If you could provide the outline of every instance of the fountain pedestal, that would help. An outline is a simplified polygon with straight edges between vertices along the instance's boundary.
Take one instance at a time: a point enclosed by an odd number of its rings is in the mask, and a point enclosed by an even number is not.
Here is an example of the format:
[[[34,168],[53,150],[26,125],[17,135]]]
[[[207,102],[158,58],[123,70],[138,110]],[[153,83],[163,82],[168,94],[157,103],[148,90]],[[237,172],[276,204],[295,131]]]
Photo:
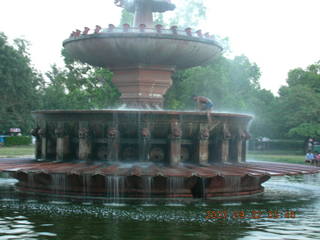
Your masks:
[[[121,97],[122,103],[126,104],[127,107],[140,108],[159,108],[163,107],[163,96],[171,85],[172,83],[171,76],[174,71],[174,67],[156,66],[152,66],[138,65],[140,66],[135,66],[116,68],[112,68],[113,74],[114,72],[113,81],[114,85],[118,88],[121,93]]]

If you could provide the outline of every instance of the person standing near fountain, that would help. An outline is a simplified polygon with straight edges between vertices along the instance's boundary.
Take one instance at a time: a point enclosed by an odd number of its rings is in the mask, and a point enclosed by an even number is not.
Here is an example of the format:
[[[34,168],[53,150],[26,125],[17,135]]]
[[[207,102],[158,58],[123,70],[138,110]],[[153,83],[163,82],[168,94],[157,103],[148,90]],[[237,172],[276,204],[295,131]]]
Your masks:
[[[203,96],[198,96],[194,95],[192,96],[193,100],[197,103],[197,109],[199,109],[201,111],[211,111],[213,107],[213,105],[212,101],[208,98]]]

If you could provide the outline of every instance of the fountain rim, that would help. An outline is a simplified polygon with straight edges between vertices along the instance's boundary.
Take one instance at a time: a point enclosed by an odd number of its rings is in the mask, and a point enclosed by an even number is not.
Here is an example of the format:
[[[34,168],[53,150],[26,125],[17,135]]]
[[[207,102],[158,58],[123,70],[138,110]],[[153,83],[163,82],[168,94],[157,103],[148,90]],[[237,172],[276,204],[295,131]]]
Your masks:
[[[105,32],[101,33],[91,34],[86,35],[82,35],[78,37],[74,38],[69,38],[63,41],[63,47],[72,42],[85,40],[92,39],[96,39],[94,38],[101,39],[124,38],[128,39],[133,38],[142,38],[161,39],[165,39],[179,41],[189,41],[196,42],[213,45],[217,47],[221,50],[222,52],[223,48],[216,40],[212,39],[195,37],[196,36],[190,36],[178,35],[168,34],[160,33],[162,34],[151,32],[153,33],[143,32],[115,32],[117,33],[111,32]]]
[[[110,109],[88,110],[80,110],[76,109],[74,110],[70,109],[66,110],[61,110],[55,109],[57,110],[36,110],[31,113],[35,115],[42,114],[56,115],[63,114],[111,114],[115,113],[124,114],[136,114],[138,113],[143,114],[166,115],[184,115],[199,116],[203,116],[207,115],[207,111],[186,111],[164,110],[160,110],[138,109]],[[253,119],[253,115],[248,114],[234,113],[214,112],[210,112],[210,116],[229,117],[244,118],[249,119]]]

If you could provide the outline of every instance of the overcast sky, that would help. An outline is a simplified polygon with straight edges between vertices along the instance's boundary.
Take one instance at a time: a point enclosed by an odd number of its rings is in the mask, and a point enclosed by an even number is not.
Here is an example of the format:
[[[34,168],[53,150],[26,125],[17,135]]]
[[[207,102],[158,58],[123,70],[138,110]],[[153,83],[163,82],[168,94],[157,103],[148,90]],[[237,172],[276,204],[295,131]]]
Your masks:
[[[244,54],[253,62],[257,63],[261,70],[262,74],[260,82],[262,87],[271,90],[275,93],[281,85],[285,84],[288,71],[296,67],[303,67],[320,60],[320,33],[319,29],[320,17],[320,0],[207,0],[207,22],[200,25],[203,31],[229,38],[232,54],[237,55]],[[63,40],[67,38],[72,31],[77,28],[82,30],[84,26],[93,27],[97,24],[107,28],[108,23],[118,24],[121,9],[114,6],[113,0],[1,0],[0,25],[0,31],[4,32],[10,39],[20,37],[24,38],[31,42],[31,57],[35,68],[43,72],[50,70],[50,65],[56,63],[62,66],[62,59],[60,55]],[[175,3],[183,2],[183,0],[171,0]]]

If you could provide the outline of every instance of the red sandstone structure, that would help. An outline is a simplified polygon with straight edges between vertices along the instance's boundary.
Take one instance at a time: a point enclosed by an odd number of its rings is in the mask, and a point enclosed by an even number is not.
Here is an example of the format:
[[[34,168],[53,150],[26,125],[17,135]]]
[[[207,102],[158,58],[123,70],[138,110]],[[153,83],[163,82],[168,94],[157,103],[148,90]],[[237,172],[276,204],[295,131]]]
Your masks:
[[[214,60],[220,53],[222,49],[212,36],[188,28],[182,31],[175,26],[165,30],[161,25],[153,25],[152,12],[163,12],[176,8],[169,0],[115,0],[116,4],[135,13],[134,26],[125,23],[120,29],[111,24],[106,28],[97,25],[92,31],[86,26],[83,32],[76,30],[63,44],[70,55],[83,62],[96,66],[109,68],[114,73],[113,82],[120,89],[122,102],[129,108],[135,108],[140,110],[71,110],[39,111],[33,112],[36,122],[36,126],[32,133],[36,138],[36,160],[14,161],[0,161],[0,170],[9,172],[20,181],[17,186],[20,191],[64,195],[115,198],[206,198],[247,195],[263,192],[262,183],[275,175],[315,173],[320,168],[290,164],[246,163],[246,142],[249,138],[248,127],[252,117],[247,115],[218,113],[168,111],[159,111],[163,104],[163,96],[171,84],[171,75],[176,70],[202,65]]]
[[[90,33],[86,27],[81,35],[73,35],[63,43],[64,47],[73,57],[91,65],[108,68],[114,73],[113,82],[121,92],[121,98],[127,107],[144,108],[161,108],[163,104],[163,96],[171,85],[171,75],[175,70],[188,68],[205,64],[211,61],[220,54],[222,48],[214,39],[214,37],[209,35],[203,36],[199,30],[195,32],[190,28],[180,30],[175,26],[170,29],[165,29],[160,25],[154,26],[152,16],[152,12],[164,12],[168,10],[172,10],[176,7],[168,1],[161,0],[144,1],[146,0],[136,0],[134,1],[122,1],[121,5],[130,11],[135,13],[134,24],[132,27],[128,24],[124,24],[123,27],[117,28],[111,24],[105,29],[97,29]]]

